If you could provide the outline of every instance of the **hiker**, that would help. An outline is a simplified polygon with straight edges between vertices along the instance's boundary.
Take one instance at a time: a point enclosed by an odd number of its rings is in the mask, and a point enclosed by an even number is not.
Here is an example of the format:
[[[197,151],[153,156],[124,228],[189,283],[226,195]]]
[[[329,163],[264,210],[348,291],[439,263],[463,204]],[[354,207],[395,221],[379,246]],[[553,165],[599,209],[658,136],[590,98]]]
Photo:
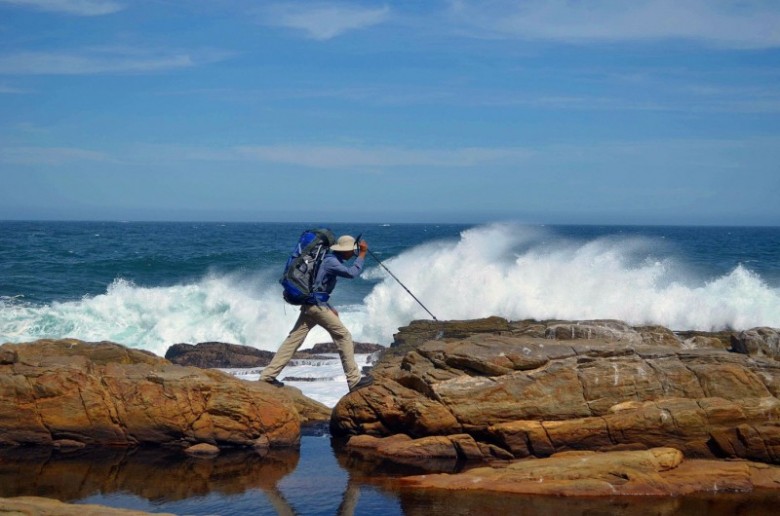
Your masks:
[[[284,386],[276,378],[304,341],[310,330],[317,325],[323,327],[330,335],[337,346],[350,391],[372,384],[372,379],[369,375],[362,378],[354,359],[354,349],[351,335],[340,319],[337,311],[327,303],[313,299],[301,306],[300,314],[293,328],[267,367],[262,370],[259,381],[264,381],[278,387]],[[361,240],[358,245],[359,251],[357,257],[350,267],[344,263],[355,255],[356,242],[354,236],[344,235],[338,238],[336,243],[330,247],[330,252],[324,257],[314,280],[315,289],[325,291],[328,295],[334,290],[338,277],[355,278],[361,274],[368,247],[365,241]]]

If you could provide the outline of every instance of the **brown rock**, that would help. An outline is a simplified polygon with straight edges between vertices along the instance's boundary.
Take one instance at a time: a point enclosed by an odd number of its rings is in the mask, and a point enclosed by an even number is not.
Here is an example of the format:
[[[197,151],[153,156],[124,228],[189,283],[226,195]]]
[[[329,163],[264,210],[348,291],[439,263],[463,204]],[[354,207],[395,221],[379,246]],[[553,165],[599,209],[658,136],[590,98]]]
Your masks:
[[[391,380],[387,380],[376,386],[370,386],[354,392],[342,398],[338,405],[344,413],[353,414],[343,421],[347,424],[355,422],[356,426],[347,434],[357,434],[364,433],[376,435],[388,435],[396,433],[406,433],[413,436],[420,436],[455,433],[460,433],[460,425],[451,413],[445,407],[413,390]],[[380,408],[379,412],[374,410]]]
[[[511,330],[510,324],[506,319],[498,317],[491,317],[484,319],[465,321],[434,321],[420,320],[412,321],[409,326],[400,328],[398,333],[394,335],[394,341],[390,347],[406,349],[416,347],[424,342],[437,338],[464,338],[468,336],[478,334],[506,332]]]
[[[169,364],[166,360],[148,351],[129,348],[109,342],[88,343],[74,339],[44,339],[28,344],[5,344],[0,347],[0,352],[16,354],[17,359],[11,363],[18,363],[33,367],[44,367],[48,364],[60,364],[66,356],[72,358],[74,363],[81,363],[90,362],[97,365],[116,364],[130,365],[135,364],[145,364],[150,365]]]
[[[556,322],[548,324],[545,334],[546,338],[557,340],[602,340],[630,344],[659,345],[666,345],[674,347],[680,347],[680,340],[668,329],[658,326],[632,327],[621,321],[613,320],[596,320],[592,321]]]
[[[17,353],[18,361],[0,366],[0,445],[52,445],[59,441],[96,445],[127,446],[144,443],[184,446],[201,442],[216,445],[253,446],[259,437],[266,436],[272,447],[296,446],[299,442],[301,417],[296,407],[304,405],[304,420],[316,417],[316,402],[306,400],[294,389],[280,389],[258,382],[246,382],[217,371],[178,366],[154,355],[110,343],[91,344],[73,340],[62,340],[20,344],[4,344],[0,349]],[[319,418],[326,417],[330,410],[322,405]]]
[[[274,354],[273,352],[261,350],[248,346],[215,342],[207,342],[194,345],[185,343],[172,345],[166,352],[165,358],[173,363],[180,365],[204,368],[244,368],[267,366]]]
[[[273,351],[260,350],[250,346],[217,342],[207,342],[195,344],[180,343],[170,346],[166,352],[165,358],[171,362],[180,365],[204,368],[244,368],[263,367],[269,364],[274,355]],[[332,342],[315,344],[311,349],[301,350],[295,354],[295,359],[305,359],[326,353],[337,353],[339,348]],[[386,349],[382,345],[355,342],[355,352],[367,354]]]
[[[734,351],[754,356],[768,357],[776,359],[780,359],[780,330],[772,328],[760,327],[744,331],[733,337],[731,344]]]
[[[388,457],[417,460],[436,459],[457,459],[457,453],[453,444],[447,437],[441,436],[432,436],[400,442],[392,441],[379,446],[377,451]]]
[[[323,404],[304,395],[301,390],[290,386],[286,386],[281,389],[276,389],[282,391],[281,394],[291,400],[294,406],[301,424],[321,423],[329,421],[331,414],[331,408]]]
[[[496,458],[511,459],[512,456],[491,446],[480,445],[469,434],[460,434],[445,436],[432,436],[415,439],[403,434],[397,434],[383,438],[366,435],[353,436],[346,445],[347,451],[360,454],[363,458],[380,459],[402,464],[413,465],[429,470],[454,470],[458,461],[483,461]]]
[[[86,445],[82,442],[72,440],[68,439],[61,439],[59,440],[55,440],[52,444],[54,448],[62,450],[72,450],[84,448]]]
[[[0,348],[0,365],[9,365],[18,362],[18,356],[16,352],[12,350],[8,349],[4,349]]]
[[[672,448],[655,448],[650,450],[601,453],[595,452],[570,452],[557,454],[547,459],[528,459],[497,466],[471,469],[457,474],[441,474],[401,478],[399,483],[407,487],[464,491],[464,490],[564,496],[590,496],[637,495],[673,496],[702,492],[748,492],[758,487],[780,486],[780,468],[742,461],[729,462],[696,460],[684,461],[682,453]]]
[[[219,448],[210,444],[205,443],[201,443],[187,448],[183,451],[191,456],[212,457],[217,455],[221,452]]]
[[[732,346],[732,340],[734,337],[734,331],[707,332],[701,331],[679,331],[674,334],[682,340],[682,347],[686,349],[714,348],[718,349],[731,350]]]
[[[139,516],[152,514],[147,512],[123,509],[119,509],[93,504],[69,504],[48,498],[27,496],[12,498],[0,498],[0,513],[16,515],[30,515],[43,516],[47,515],[70,516]],[[154,513],[158,514],[168,514],[168,516],[175,516],[169,513]]]
[[[459,339],[441,338],[406,347],[403,355],[389,353],[374,367],[375,385],[345,396],[334,409],[330,424],[334,435],[367,434],[382,436],[403,433],[416,438],[467,433],[481,446],[497,446],[516,457],[546,457],[565,450],[636,450],[672,445],[693,458],[735,457],[780,464],[780,366],[773,360],[746,356],[715,348],[685,349],[671,331],[656,327],[631,328],[617,321],[530,323],[512,323],[493,334],[476,332]],[[538,338],[542,328],[556,339]],[[459,321],[461,331],[466,332],[467,323]],[[420,325],[430,330],[432,322]],[[477,327],[496,324],[492,320]],[[573,335],[573,340],[559,340]]]

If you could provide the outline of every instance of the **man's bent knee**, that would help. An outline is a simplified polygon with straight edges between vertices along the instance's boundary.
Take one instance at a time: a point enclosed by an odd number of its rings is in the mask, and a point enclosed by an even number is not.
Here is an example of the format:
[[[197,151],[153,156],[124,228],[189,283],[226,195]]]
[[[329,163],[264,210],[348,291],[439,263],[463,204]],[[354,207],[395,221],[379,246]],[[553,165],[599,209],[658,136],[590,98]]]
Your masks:
[[[331,330],[329,333],[334,340],[335,341],[339,341],[352,340],[352,335],[348,330],[344,329],[345,330]]]

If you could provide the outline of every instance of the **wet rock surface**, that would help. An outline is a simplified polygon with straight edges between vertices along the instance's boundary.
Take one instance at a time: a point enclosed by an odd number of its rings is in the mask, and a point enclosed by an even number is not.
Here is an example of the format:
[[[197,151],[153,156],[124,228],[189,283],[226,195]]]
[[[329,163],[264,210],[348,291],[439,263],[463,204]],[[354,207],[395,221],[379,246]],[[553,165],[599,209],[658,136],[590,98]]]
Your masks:
[[[443,489],[453,491],[486,491],[521,494],[590,497],[601,497],[618,495],[677,496],[703,492],[748,492],[762,488],[780,488],[780,468],[746,461],[685,460],[681,452],[673,448],[654,448],[650,450],[610,452],[564,452],[545,459],[517,461],[504,465],[476,468],[456,474],[440,474],[405,477],[398,483],[407,487]]]

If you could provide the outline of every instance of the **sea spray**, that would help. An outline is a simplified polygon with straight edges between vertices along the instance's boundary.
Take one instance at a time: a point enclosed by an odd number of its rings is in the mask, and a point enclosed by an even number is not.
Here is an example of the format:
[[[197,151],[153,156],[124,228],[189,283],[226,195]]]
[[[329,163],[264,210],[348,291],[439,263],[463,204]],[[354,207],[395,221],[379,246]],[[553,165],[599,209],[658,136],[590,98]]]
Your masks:
[[[548,230],[509,224],[499,224],[465,230],[458,241],[425,244],[385,262],[440,319],[466,319],[497,315],[512,319],[620,319],[632,324],[659,324],[674,329],[712,330],[761,326],[780,326],[780,289],[770,287],[755,273],[740,264],[724,276],[702,279],[698,273],[675,257],[673,246],[655,239],[613,236],[583,241],[565,239]],[[363,338],[368,339],[390,334],[410,320],[427,318],[420,307],[388,277],[365,298],[366,321]],[[381,271],[373,270],[369,277],[381,276]]]
[[[497,224],[467,229],[456,238],[431,239],[401,250],[395,256],[384,254],[382,246],[373,246],[383,261],[440,320],[467,319],[496,315],[512,319],[620,319],[632,324],[660,324],[673,329],[714,330],[724,328],[743,329],[758,326],[780,327],[780,290],[746,264],[736,264],[713,275],[672,244],[661,238],[613,234],[582,238],[563,237],[557,229],[513,224]],[[162,286],[144,286],[119,276],[100,293],[74,300],[34,303],[16,295],[0,297],[0,342],[21,342],[44,338],[72,337],[90,341],[110,340],[163,355],[170,345],[181,342],[223,341],[276,351],[296,320],[299,308],[284,303],[277,281],[282,263],[268,262],[253,269],[245,266],[232,272],[211,270],[200,277]],[[388,345],[399,327],[430,316],[384,271],[369,260],[364,275],[354,280],[341,279],[332,299],[355,340]],[[319,327],[309,335],[304,347],[331,340]]]
[[[109,340],[163,355],[170,345],[181,342],[194,343],[208,341],[220,341],[250,345],[263,349],[275,349],[274,344],[281,341],[297,315],[263,284],[262,277],[249,278],[245,275],[209,276],[196,283],[163,287],[141,287],[122,279],[115,280],[104,294],[68,302],[55,302],[48,305],[36,306],[16,300],[12,303],[6,302],[1,311],[0,332],[4,339],[17,342],[46,338],[72,337],[90,341]]]

